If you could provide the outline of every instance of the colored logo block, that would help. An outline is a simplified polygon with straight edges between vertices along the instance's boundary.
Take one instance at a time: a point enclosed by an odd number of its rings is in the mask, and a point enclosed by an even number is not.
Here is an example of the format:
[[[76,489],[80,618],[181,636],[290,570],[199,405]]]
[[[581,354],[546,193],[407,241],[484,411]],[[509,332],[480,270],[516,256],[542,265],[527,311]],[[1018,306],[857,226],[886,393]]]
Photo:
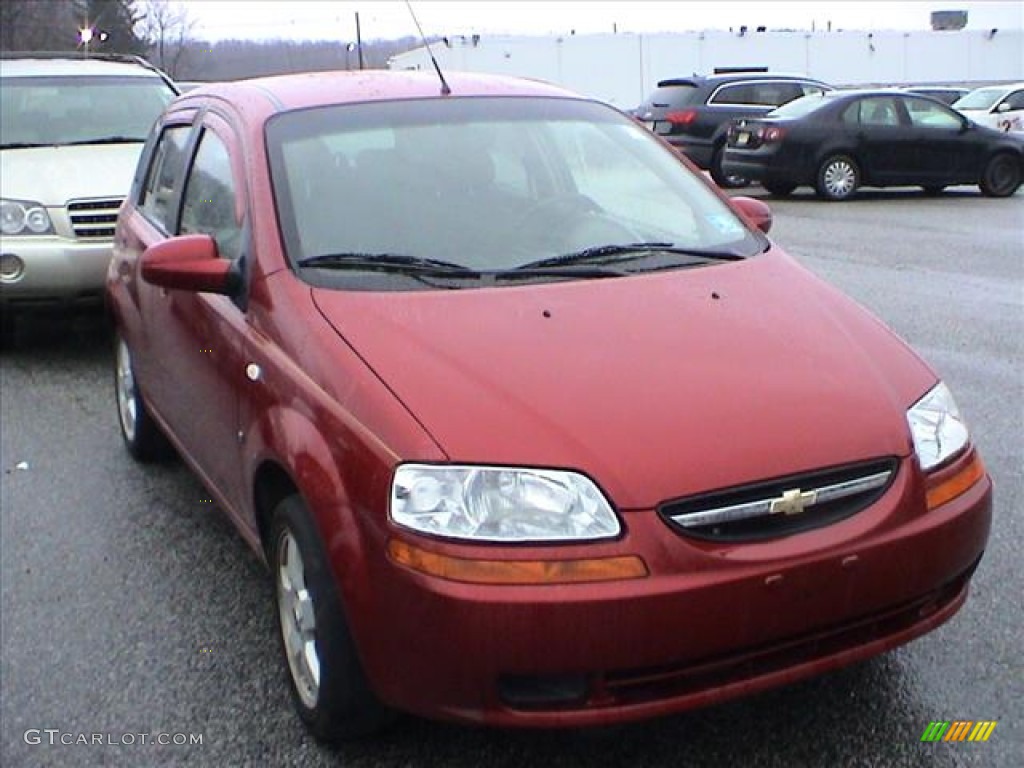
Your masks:
[[[940,741],[953,742],[972,741],[979,742],[988,741],[998,721],[932,721],[922,735],[920,741],[925,742],[935,742]]]

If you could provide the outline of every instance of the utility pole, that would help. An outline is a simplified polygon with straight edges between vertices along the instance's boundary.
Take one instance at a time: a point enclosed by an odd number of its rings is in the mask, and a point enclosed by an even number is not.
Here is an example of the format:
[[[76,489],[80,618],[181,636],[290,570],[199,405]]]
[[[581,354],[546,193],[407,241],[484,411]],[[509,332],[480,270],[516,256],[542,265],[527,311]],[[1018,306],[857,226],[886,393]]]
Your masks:
[[[364,70],[364,63],[360,24],[359,13],[355,12],[356,37],[357,39],[358,64],[360,70]]]

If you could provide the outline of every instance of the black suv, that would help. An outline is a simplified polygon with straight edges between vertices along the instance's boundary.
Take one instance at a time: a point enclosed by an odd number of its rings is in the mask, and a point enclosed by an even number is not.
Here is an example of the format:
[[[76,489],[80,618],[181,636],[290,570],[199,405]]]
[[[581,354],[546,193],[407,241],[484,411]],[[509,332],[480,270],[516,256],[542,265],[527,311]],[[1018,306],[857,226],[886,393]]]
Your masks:
[[[746,72],[661,80],[652,95],[633,112],[637,118],[703,169],[709,170],[716,183],[723,187],[745,186],[746,180],[724,174],[721,169],[722,155],[729,123],[733,118],[758,117],[801,96],[833,90],[831,86],[816,80],[799,76]]]

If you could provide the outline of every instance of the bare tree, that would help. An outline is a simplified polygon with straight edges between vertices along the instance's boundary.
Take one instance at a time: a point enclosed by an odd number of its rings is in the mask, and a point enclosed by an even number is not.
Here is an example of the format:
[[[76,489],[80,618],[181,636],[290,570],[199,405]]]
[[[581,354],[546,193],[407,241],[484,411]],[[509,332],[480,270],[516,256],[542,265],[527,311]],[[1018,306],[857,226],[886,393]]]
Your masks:
[[[195,20],[191,19],[184,3],[173,3],[168,0],[147,0],[141,4],[143,15],[141,21],[142,35],[150,46],[150,57],[156,59],[155,63],[173,78],[178,78],[188,49],[187,43],[195,26]]]

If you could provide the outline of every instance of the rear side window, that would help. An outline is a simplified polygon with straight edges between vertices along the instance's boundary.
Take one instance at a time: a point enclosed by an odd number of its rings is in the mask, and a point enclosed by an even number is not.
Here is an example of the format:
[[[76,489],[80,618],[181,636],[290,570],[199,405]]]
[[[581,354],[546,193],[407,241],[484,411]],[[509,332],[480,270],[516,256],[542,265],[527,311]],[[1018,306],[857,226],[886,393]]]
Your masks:
[[[139,202],[139,208],[149,219],[166,233],[172,232],[176,226],[174,204],[176,182],[180,177],[186,163],[186,149],[191,125],[175,125],[164,128],[160,136],[149,167]]]
[[[755,94],[756,104],[775,107],[789,102],[804,95],[803,89],[799,83],[790,82],[759,83],[755,88]]]
[[[843,114],[843,120],[846,124],[869,126],[898,126],[900,122],[898,113],[893,99],[888,97],[867,97],[859,100],[850,105]]]
[[[728,104],[757,105],[765,103],[758,98],[764,98],[763,93],[759,93],[758,88],[755,84],[747,83],[722,86],[709,100],[709,104]]]
[[[819,95],[825,93],[827,89],[819,85],[812,83],[801,83],[800,86],[801,95]]]

